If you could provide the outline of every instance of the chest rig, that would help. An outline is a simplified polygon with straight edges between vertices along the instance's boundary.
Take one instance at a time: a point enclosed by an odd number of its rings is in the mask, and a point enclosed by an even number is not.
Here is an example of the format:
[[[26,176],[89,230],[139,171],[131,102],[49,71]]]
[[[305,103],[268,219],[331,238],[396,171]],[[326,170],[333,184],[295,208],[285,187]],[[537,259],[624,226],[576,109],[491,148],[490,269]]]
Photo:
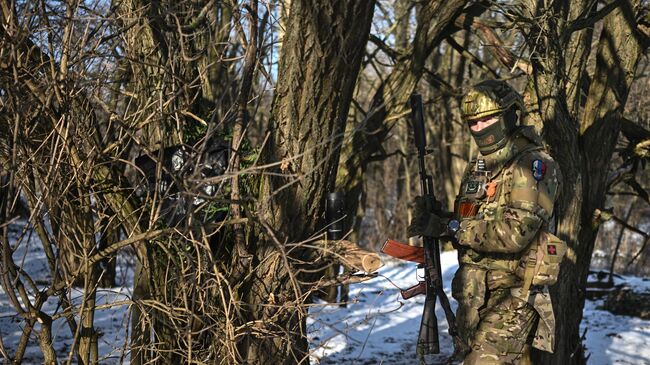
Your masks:
[[[462,180],[460,192],[455,201],[454,211],[458,220],[471,219],[489,219],[498,218],[499,211],[498,206],[505,205],[504,194],[508,195],[510,179],[502,178],[504,172],[530,152],[542,149],[539,143],[534,143],[534,137],[529,136],[531,132],[524,127],[517,131],[510,142],[501,150],[496,152],[488,158],[480,155],[469,163]]]
[[[485,205],[496,201],[501,190],[501,181],[499,177],[502,168],[497,171],[493,171],[489,170],[485,160],[479,158],[471,161],[462,181],[460,193],[455,202],[455,210],[456,214],[460,220],[472,218],[483,218]]]

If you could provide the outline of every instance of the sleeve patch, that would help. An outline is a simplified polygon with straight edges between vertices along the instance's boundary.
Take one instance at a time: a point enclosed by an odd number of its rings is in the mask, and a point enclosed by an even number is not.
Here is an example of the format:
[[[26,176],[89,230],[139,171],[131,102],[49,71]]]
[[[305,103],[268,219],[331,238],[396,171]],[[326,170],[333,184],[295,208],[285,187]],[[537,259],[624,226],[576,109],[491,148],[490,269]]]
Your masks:
[[[538,159],[537,159],[533,161],[532,166],[533,178],[537,181],[541,181],[544,177],[546,170],[546,165],[542,160]]]

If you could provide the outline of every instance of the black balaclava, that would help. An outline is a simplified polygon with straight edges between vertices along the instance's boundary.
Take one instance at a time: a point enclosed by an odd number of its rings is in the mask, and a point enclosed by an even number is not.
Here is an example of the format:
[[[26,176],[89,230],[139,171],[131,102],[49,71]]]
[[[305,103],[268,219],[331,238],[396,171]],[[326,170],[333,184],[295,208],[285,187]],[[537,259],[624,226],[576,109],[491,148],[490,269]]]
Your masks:
[[[478,132],[470,131],[473,136],[482,155],[488,155],[504,147],[506,144],[510,135],[516,127],[517,123],[517,116],[515,108],[511,107],[505,112],[498,116],[498,121]]]

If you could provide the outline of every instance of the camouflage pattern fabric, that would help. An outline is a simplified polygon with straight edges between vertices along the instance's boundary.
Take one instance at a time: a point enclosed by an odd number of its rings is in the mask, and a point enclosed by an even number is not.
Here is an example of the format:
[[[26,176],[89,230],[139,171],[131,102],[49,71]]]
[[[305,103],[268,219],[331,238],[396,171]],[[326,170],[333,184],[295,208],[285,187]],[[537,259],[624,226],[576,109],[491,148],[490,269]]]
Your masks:
[[[537,234],[543,223],[548,221],[552,213],[553,206],[559,183],[559,170],[553,160],[544,152],[539,149],[518,155],[515,162],[500,174],[500,179],[493,177],[501,187],[501,193],[499,197],[487,198],[479,203],[482,207],[476,217],[462,220],[460,229],[457,236],[460,243],[480,252],[489,252],[514,253],[519,252],[526,248]],[[546,167],[545,176],[540,182],[533,177],[532,166],[535,160],[541,160]],[[507,150],[512,154],[517,152],[516,144],[512,143],[512,147]]]
[[[473,365],[477,364],[486,365],[519,365],[530,360],[524,357],[528,346],[529,336],[539,317],[534,308],[526,302],[518,298],[511,296],[509,292],[501,290],[492,295],[498,298],[495,304],[487,306],[481,314],[481,320],[471,345],[471,351],[464,361],[463,365]]]
[[[460,105],[462,118],[465,120],[478,120],[493,115],[501,113],[505,111],[514,105],[520,110],[524,110],[524,105],[521,96],[509,85],[505,82],[500,80],[486,80],[474,86],[463,98]]]
[[[539,320],[532,341],[532,347],[544,351],[552,353],[554,351],[555,337],[555,318],[550,295],[547,287],[545,286],[539,290],[530,294],[528,298],[528,303],[531,304],[539,316]],[[511,288],[511,294],[515,297],[521,298],[520,288]]]
[[[554,317],[549,295],[546,290],[525,295],[521,293],[522,279],[515,274],[519,261],[527,248],[537,239],[540,231],[546,229],[552,213],[561,178],[558,166],[544,150],[540,137],[529,127],[521,127],[516,130],[502,149],[486,156],[480,156],[468,166],[461,185],[461,192],[457,198],[455,210],[461,221],[461,228],[457,234],[460,266],[452,283],[452,296],[458,301],[457,324],[461,337],[472,349],[465,360],[465,364],[526,364],[528,360],[525,354],[530,345],[552,353],[554,344]],[[534,164],[542,167],[535,172]],[[483,187],[475,190],[476,185]]]
[[[457,301],[459,305],[456,314],[456,324],[460,337],[466,344],[470,344],[480,321],[479,311],[485,302],[487,291],[486,281],[487,271],[471,265],[461,265],[455,275],[452,281],[452,295]]]

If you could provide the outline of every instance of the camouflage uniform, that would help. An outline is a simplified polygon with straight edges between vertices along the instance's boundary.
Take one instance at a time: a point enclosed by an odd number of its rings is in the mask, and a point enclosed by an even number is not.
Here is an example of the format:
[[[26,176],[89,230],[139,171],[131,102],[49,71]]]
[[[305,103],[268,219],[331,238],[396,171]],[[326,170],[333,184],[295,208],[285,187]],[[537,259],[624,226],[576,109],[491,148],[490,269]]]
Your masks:
[[[459,245],[459,268],[452,283],[452,295],[458,301],[457,324],[460,336],[471,348],[463,364],[528,364],[530,360],[528,353],[530,345],[552,353],[554,342],[554,316],[547,287],[537,286],[523,288],[522,259],[548,226],[561,179],[559,167],[545,151],[541,139],[531,127],[514,127],[508,131],[504,144],[470,162],[462,180],[461,189],[455,203],[455,212],[460,221],[460,228],[456,235]]]

